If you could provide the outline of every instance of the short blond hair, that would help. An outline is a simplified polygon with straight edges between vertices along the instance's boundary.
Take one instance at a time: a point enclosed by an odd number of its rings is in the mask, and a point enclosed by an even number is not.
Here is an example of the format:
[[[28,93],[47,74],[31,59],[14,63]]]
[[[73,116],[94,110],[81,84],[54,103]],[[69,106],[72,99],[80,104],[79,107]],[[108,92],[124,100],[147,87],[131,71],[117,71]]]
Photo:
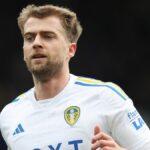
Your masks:
[[[59,18],[64,29],[66,33],[67,37],[70,42],[77,42],[82,32],[82,26],[81,26],[79,21],[76,15],[76,13],[67,8],[63,8],[65,7],[51,5],[49,4],[41,6],[37,6],[33,4],[31,4],[22,9],[22,10],[19,15],[18,20],[18,24],[19,28],[21,31],[22,35],[24,35],[24,26],[27,20],[31,17],[42,18],[50,16],[55,16]]]

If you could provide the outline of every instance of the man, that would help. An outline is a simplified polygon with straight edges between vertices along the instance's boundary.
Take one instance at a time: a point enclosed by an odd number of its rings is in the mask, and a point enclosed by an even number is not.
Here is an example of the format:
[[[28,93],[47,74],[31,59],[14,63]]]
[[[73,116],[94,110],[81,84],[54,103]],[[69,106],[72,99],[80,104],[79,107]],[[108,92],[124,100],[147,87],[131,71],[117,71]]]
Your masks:
[[[106,83],[98,80],[81,77],[78,77],[70,73],[69,68],[69,60],[75,55],[78,39],[82,31],[82,28],[77,18],[75,13],[68,9],[51,5],[40,6],[30,5],[23,9],[18,18],[18,24],[24,40],[23,48],[24,54],[24,60],[28,69],[32,75],[34,83],[34,87],[18,97],[11,103],[6,106],[1,113],[0,120],[0,126],[3,137],[7,143],[8,149],[13,150],[94,150],[98,149],[107,150],[150,150],[150,131],[149,129],[137,111],[129,97],[116,85],[112,83]]]

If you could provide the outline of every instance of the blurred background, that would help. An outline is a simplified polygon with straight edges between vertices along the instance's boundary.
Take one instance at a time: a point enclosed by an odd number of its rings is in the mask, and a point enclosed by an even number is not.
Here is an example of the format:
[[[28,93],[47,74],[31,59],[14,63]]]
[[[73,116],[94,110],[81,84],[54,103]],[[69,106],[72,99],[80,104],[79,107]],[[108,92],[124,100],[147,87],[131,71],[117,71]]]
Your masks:
[[[38,4],[45,4],[49,3],[53,4],[62,5],[68,7],[76,12],[83,27],[83,33],[78,43],[78,49],[75,57],[71,61],[70,65],[72,73],[78,75],[99,79],[103,81],[111,81],[119,85],[128,95],[133,101],[135,105],[149,126],[150,126],[150,108],[149,104],[150,96],[150,67],[149,69],[150,61],[149,57],[150,41],[150,0],[129,0],[123,1],[117,0],[97,1],[65,0],[37,0],[14,0],[12,1],[4,1],[0,6],[0,27],[1,31],[0,42],[1,51],[0,60],[0,112],[4,106],[9,103],[17,96],[32,87],[33,85],[30,73],[26,69],[26,67],[23,61],[22,46],[22,38],[17,25],[17,17],[22,8],[31,3]],[[6,150],[6,146],[0,135],[0,150]]]

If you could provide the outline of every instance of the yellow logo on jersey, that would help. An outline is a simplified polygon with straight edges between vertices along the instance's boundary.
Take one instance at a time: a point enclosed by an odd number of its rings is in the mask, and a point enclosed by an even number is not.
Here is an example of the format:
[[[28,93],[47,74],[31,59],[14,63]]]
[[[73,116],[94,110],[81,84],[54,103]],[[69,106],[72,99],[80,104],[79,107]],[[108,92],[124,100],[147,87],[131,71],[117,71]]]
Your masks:
[[[68,108],[67,108],[64,113],[64,115],[66,122],[70,125],[74,125],[77,121],[79,119],[80,113],[80,108],[76,106],[72,106]]]

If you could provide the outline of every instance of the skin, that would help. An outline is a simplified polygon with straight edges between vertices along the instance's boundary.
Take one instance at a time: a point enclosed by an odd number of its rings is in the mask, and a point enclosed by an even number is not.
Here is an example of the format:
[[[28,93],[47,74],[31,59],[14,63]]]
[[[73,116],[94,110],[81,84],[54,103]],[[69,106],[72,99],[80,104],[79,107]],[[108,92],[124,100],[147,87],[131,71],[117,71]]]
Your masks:
[[[42,19],[31,17],[28,19],[24,26],[24,39],[23,48],[24,60],[26,64],[28,69],[31,73],[33,78],[35,89],[35,96],[37,100],[41,100],[51,98],[55,96],[60,92],[61,92],[68,82],[69,80],[69,62],[71,58],[75,55],[77,45],[74,43],[70,43],[66,35],[65,31],[60,22],[59,18],[52,16],[47,17]],[[96,150],[98,148],[102,148],[102,150],[125,150],[118,145],[111,137],[102,132],[101,132],[100,128],[96,126],[94,134],[92,141],[92,150]]]
[[[101,150],[128,150],[126,149],[121,147],[114,141],[112,137],[108,135],[101,131],[100,127],[99,126],[95,126],[94,131],[94,135],[92,139],[92,150],[96,150],[97,148],[101,148]]]
[[[60,20],[56,17],[47,17],[42,19],[34,18],[33,17],[28,19],[24,26],[24,42],[23,46],[24,58],[25,61],[29,71],[31,72],[35,86],[35,95],[38,101],[39,100],[45,99],[53,97],[59,93],[65,86],[67,83],[69,79],[69,60],[75,55],[76,49],[76,43],[70,43],[66,36],[65,32],[62,26],[61,25]]]

